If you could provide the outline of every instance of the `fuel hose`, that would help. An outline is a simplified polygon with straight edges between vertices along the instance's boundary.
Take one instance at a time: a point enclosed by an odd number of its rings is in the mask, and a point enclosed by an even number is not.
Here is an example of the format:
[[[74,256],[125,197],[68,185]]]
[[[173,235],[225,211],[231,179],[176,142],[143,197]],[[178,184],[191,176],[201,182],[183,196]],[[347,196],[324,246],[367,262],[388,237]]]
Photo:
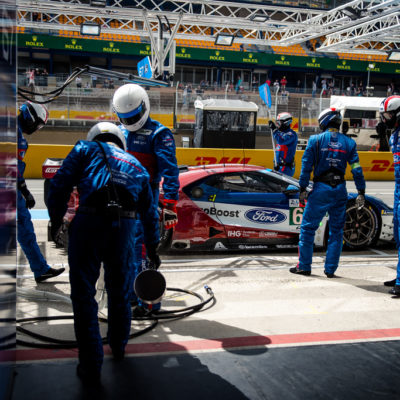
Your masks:
[[[129,339],[135,338],[148,332],[155,328],[158,324],[159,320],[171,320],[184,318],[202,310],[207,305],[211,308],[216,302],[215,295],[210,287],[206,285],[204,287],[207,295],[206,299],[200,294],[190,290],[175,288],[167,288],[166,291],[176,292],[190,295],[198,299],[198,303],[187,307],[170,310],[161,310],[156,313],[150,313],[142,317],[135,317],[131,319],[134,321],[150,321],[149,325],[130,334]],[[22,339],[17,338],[16,343],[23,346],[35,348],[50,349],[69,349],[78,347],[76,340],[66,340],[54,338],[46,335],[39,334],[25,328],[26,325],[45,321],[66,320],[72,320],[74,315],[64,315],[62,316],[32,317],[28,318],[17,319],[17,332],[21,333],[37,340],[38,342],[27,341]],[[106,318],[100,317],[99,322],[104,323],[108,323]],[[107,343],[107,338],[102,338],[103,345]]]

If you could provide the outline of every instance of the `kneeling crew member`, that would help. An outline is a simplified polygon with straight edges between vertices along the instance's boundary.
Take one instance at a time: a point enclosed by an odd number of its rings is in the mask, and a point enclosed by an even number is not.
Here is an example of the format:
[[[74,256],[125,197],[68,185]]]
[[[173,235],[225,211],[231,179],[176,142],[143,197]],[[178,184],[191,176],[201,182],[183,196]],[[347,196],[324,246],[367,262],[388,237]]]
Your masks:
[[[394,286],[390,289],[389,293],[400,297],[400,221],[399,223],[400,215],[400,146],[399,134],[400,130],[400,96],[391,96],[382,101],[380,108],[380,113],[381,121],[387,129],[393,130],[389,142],[393,155],[395,179],[394,204],[394,216],[393,220],[394,224],[394,235],[398,252],[397,277],[393,280],[384,282],[384,286]]]
[[[37,283],[43,282],[48,279],[60,275],[66,268],[53,269],[47,263],[39,248],[29,210],[35,206],[35,199],[28,189],[23,175],[25,170],[26,165],[23,160],[28,149],[28,143],[23,134],[30,135],[43,127],[46,123],[48,119],[48,109],[43,105],[28,101],[20,106],[18,118],[18,170],[17,213],[17,239],[28,260],[31,269]]]
[[[311,136],[302,158],[302,166],[300,178],[300,205],[304,206],[311,172],[314,171],[314,185],[307,202],[302,219],[299,242],[299,262],[297,266],[290,269],[290,272],[303,275],[310,275],[312,260],[314,239],[315,233],[324,215],[328,212],[329,216],[329,234],[324,273],[328,278],[332,278],[338,266],[343,240],[343,231],[346,215],[347,191],[344,177],[347,165],[349,162],[358,193],[356,200],[356,205],[359,209],[364,206],[365,182],[362,169],[360,165],[355,141],[339,132],[342,120],[340,112],[332,108],[323,111],[318,118],[320,128],[324,133]]]
[[[153,200],[148,173],[135,157],[125,152],[125,139],[122,133],[114,124],[103,122],[94,126],[89,132],[87,137],[88,141],[79,141],[66,158],[58,172],[51,181],[48,200],[53,239],[61,225],[73,187],[77,186],[80,197],[80,204],[75,217],[69,227],[68,257],[70,269],[71,296],[74,314],[74,325],[79,351],[78,376],[85,380],[99,380],[103,358],[103,346],[98,323],[98,306],[95,298],[96,290],[95,286],[99,275],[102,261],[105,272],[105,284],[108,296],[108,342],[116,359],[123,358],[131,326],[131,314],[130,299],[134,277],[137,212],[142,220],[147,254],[151,262],[158,268],[160,261],[156,251],[159,240],[158,214]]]
[[[273,121],[269,121],[269,127],[271,128],[276,145],[274,149],[276,164],[273,168],[289,176],[293,176],[295,171],[295,161],[294,159],[296,151],[298,139],[297,133],[291,129],[292,117],[290,113],[284,112],[278,115],[276,121],[276,126]]]

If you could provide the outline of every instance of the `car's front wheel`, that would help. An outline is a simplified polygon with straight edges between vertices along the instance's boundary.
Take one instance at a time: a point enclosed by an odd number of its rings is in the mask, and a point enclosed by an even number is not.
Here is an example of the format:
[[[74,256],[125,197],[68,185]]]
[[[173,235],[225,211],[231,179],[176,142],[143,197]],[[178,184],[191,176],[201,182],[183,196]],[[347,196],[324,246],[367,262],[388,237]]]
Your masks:
[[[344,245],[348,248],[355,249],[359,249],[374,245],[378,241],[381,225],[380,217],[373,207],[367,202],[363,208],[359,210],[357,208],[354,199],[348,202],[346,209],[346,218],[343,235]]]

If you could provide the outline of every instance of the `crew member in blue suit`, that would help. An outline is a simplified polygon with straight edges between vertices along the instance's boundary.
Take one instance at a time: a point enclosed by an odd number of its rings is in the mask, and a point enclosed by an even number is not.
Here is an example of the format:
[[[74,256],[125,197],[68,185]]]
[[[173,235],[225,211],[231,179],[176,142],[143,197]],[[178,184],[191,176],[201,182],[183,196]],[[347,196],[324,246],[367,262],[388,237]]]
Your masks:
[[[283,112],[278,115],[276,121],[276,126],[273,121],[269,121],[269,127],[271,128],[275,144],[275,159],[274,157],[275,164],[274,166],[275,170],[279,171],[289,176],[293,176],[295,171],[295,159],[294,159],[296,151],[298,139],[297,133],[291,129],[292,119],[293,121],[291,114],[287,112]]]
[[[78,376],[87,381],[99,381],[103,357],[103,346],[98,323],[98,306],[95,299],[96,289],[96,282],[99,277],[101,262],[104,266],[106,291],[108,295],[108,341],[115,359],[122,359],[129,336],[131,321],[131,311],[130,300],[134,278],[137,214],[141,217],[144,228],[144,238],[149,259],[157,269],[161,263],[156,250],[159,242],[158,213],[152,195],[148,174],[142,165],[131,155],[125,152],[125,138],[116,125],[104,121],[94,126],[89,132],[87,137],[88,141],[79,141],[66,158],[58,172],[51,180],[48,202],[52,236],[56,239],[73,187],[77,186],[80,198],[80,204],[76,214],[69,227],[68,257],[70,269],[71,297],[74,314],[74,326],[79,352]]]
[[[172,229],[178,223],[176,206],[179,192],[179,170],[177,165],[175,143],[172,132],[160,123],[150,118],[150,102],[147,93],[141,86],[134,84],[126,84],[117,89],[113,97],[113,108],[118,117],[121,124],[120,128],[126,137],[127,151],[135,156],[148,171],[154,199],[157,206],[159,201],[159,185],[162,178],[163,200],[161,204],[161,216],[165,230]],[[143,304],[139,301],[134,313],[138,316],[149,311],[155,312],[159,310],[161,305],[157,304],[150,306]],[[137,265],[136,275],[145,267],[145,249],[139,244],[144,241],[140,239],[138,243],[137,253],[142,255],[142,263]],[[139,238],[142,237],[142,231],[138,229]],[[137,300],[134,295],[133,300],[134,305]]]
[[[391,96],[382,101],[380,108],[380,113],[381,121],[378,125],[383,126],[384,130],[388,129],[393,131],[392,132],[389,143],[393,154],[393,159],[395,178],[394,205],[394,216],[393,220],[394,224],[394,235],[398,252],[397,277],[392,280],[384,282],[384,286],[391,286],[389,293],[400,297],[400,220],[399,222],[400,214],[400,142],[399,138],[400,128],[400,96]],[[378,134],[381,128],[377,126]]]
[[[327,211],[329,215],[329,234],[324,273],[328,278],[332,278],[338,266],[343,240],[343,231],[346,215],[347,192],[344,176],[348,163],[350,166],[358,193],[356,200],[356,205],[359,210],[364,206],[365,182],[362,169],[360,165],[355,141],[339,132],[342,120],[340,112],[331,108],[322,111],[318,118],[321,134],[311,136],[302,158],[302,166],[300,178],[300,205],[304,205],[307,195],[307,188],[312,170],[314,174],[314,184],[305,208],[301,225],[299,244],[299,262],[297,266],[290,269],[292,273],[304,275],[311,275],[311,267],[315,232]]]
[[[18,170],[17,213],[17,235],[18,241],[28,260],[31,269],[37,283],[43,282],[48,279],[60,275],[66,268],[53,269],[47,263],[39,248],[29,210],[35,206],[35,199],[27,187],[24,177],[24,173],[26,165],[23,160],[28,149],[28,143],[23,134],[31,135],[45,125],[48,119],[48,111],[44,105],[39,104],[28,101],[20,106],[18,118]]]

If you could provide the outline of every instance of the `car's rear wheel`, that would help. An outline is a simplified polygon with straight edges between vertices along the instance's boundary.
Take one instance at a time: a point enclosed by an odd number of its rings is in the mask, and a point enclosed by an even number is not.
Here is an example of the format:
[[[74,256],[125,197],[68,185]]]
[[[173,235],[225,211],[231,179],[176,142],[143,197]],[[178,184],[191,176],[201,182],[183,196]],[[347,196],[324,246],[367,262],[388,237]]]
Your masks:
[[[367,201],[363,208],[359,210],[357,208],[354,199],[348,202],[346,209],[346,218],[343,235],[344,245],[348,248],[355,249],[359,249],[374,245],[378,240],[381,227],[380,216],[371,205]]]

